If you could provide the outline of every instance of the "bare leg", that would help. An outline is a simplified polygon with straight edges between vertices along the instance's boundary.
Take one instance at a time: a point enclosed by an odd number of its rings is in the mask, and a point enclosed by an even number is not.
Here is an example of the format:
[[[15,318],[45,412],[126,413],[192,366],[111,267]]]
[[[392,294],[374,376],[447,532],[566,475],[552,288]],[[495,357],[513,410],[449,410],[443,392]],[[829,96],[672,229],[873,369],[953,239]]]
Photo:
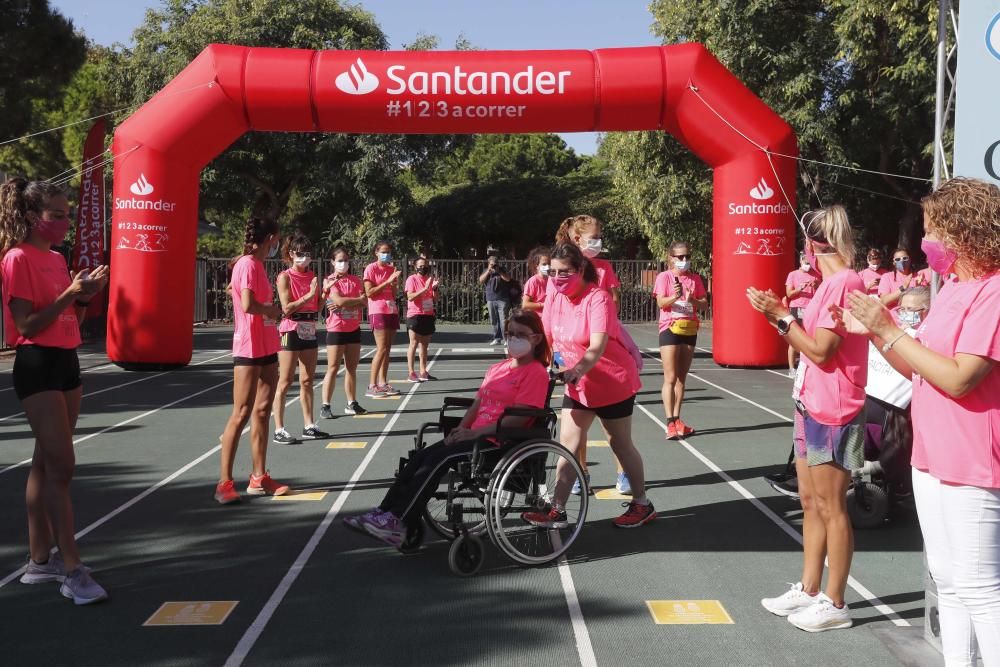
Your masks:
[[[407,331],[409,340],[407,352],[407,365],[409,374],[414,374],[414,360],[418,342],[418,337],[415,331],[411,329]]]
[[[380,375],[384,377],[384,369],[387,365],[387,361],[389,354],[389,342],[394,331],[382,329],[377,329],[372,332],[375,338],[376,350],[372,359],[370,375],[370,385],[376,385],[383,384],[379,381]]]
[[[561,412],[560,427],[560,443],[580,461],[580,453],[586,451],[586,440],[589,429],[595,417],[594,413],[588,410],[576,410],[563,408]],[[558,506],[564,507],[575,478],[575,474],[571,467],[567,466],[565,460],[560,459],[557,465],[557,480],[556,487],[553,491],[553,499]],[[581,460],[581,466],[586,470],[586,463]]]
[[[303,350],[299,354],[299,365],[300,399],[304,422],[304,426],[315,423],[314,418],[314,383],[315,373],[318,363],[318,349]]]
[[[690,345],[676,345],[676,380],[674,386],[674,416],[680,417],[681,411],[681,406],[684,396],[686,379],[693,361],[694,351],[694,347]]]
[[[344,384],[345,396],[349,404],[356,400],[356,385],[357,369],[361,355],[361,344],[350,344],[344,347],[345,371],[345,379]]]
[[[668,420],[678,415],[673,413],[674,407],[677,403],[675,394],[677,381],[677,372],[676,372],[678,352],[679,345],[660,346],[661,365],[662,364],[664,378],[661,390],[661,397],[664,408],[665,415]]]
[[[232,480],[233,467],[237,448],[241,433],[250,418],[252,408],[256,401],[257,385],[261,371],[261,367],[247,366],[236,366],[234,370],[233,401],[233,411],[230,416],[220,439],[221,449],[221,460],[220,481]]]
[[[419,352],[419,360],[421,373],[427,373],[427,367],[428,349],[431,336],[418,336]]]
[[[335,389],[337,376],[340,362],[343,352],[344,346],[334,345],[327,345],[327,369],[324,377],[322,389],[322,403],[329,405],[332,400],[332,396]]]
[[[278,431],[284,428],[284,410],[286,398],[291,385],[294,380],[296,366],[298,359],[300,353],[291,351],[279,351],[279,362],[280,374],[276,392],[274,398],[273,411],[275,422],[275,430]]]
[[[270,418],[271,407],[275,396],[278,377],[278,369],[277,364],[272,364],[260,368],[260,374],[257,382],[256,397],[250,416],[251,425],[250,436],[253,473],[258,476],[263,474],[267,471],[266,462],[268,435],[267,429]]]
[[[839,606],[843,604],[845,591],[854,549],[853,533],[846,507],[846,494],[850,481],[850,473],[835,463],[828,463],[809,467],[809,472],[819,514],[823,522],[826,536],[826,554],[829,566],[829,574],[825,593]]]
[[[397,330],[387,330],[385,339],[386,343],[386,351],[382,363],[382,368],[381,372],[382,384],[388,384],[389,370],[392,346]]]
[[[820,590],[827,549],[826,529],[818,508],[810,468],[804,458],[796,458],[796,468],[800,500],[803,511],[803,569],[801,579],[804,591],[814,595]]]
[[[609,444],[629,478],[632,489],[633,500],[642,501],[646,498],[643,460],[633,443],[631,434],[632,416],[615,419],[600,420],[609,434]]]

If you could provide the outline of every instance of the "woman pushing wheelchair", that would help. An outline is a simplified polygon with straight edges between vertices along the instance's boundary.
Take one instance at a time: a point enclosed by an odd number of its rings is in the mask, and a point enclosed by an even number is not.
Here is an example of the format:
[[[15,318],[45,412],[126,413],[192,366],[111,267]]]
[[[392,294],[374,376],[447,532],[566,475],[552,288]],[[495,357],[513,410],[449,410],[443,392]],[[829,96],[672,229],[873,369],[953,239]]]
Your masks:
[[[451,430],[442,441],[414,452],[400,472],[379,506],[364,514],[345,518],[345,525],[373,536],[393,546],[399,546],[405,539],[408,526],[419,520],[427,503],[452,460],[466,458],[485,440],[495,442],[499,419],[507,408],[541,408],[546,407],[549,385],[548,367],[551,361],[551,353],[539,316],[533,312],[515,309],[505,323],[508,359],[494,365],[488,370],[472,404],[458,426]],[[530,418],[515,417],[503,419],[505,428],[529,426]]]

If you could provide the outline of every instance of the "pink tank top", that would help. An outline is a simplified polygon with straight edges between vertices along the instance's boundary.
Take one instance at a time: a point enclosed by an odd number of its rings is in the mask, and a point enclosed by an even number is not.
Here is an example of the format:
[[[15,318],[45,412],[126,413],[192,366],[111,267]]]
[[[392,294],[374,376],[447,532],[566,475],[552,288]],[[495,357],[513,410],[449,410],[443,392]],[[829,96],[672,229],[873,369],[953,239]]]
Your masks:
[[[309,301],[302,305],[294,315],[307,318],[309,313],[313,315],[312,319],[303,319],[297,320],[292,316],[287,316],[280,321],[279,329],[280,333],[296,330],[299,324],[305,321],[311,322],[314,331],[319,307],[319,295],[318,290],[316,295]],[[291,267],[283,272],[289,278],[289,287],[292,301],[297,301],[309,292],[315,274],[311,271],[300,272]]]

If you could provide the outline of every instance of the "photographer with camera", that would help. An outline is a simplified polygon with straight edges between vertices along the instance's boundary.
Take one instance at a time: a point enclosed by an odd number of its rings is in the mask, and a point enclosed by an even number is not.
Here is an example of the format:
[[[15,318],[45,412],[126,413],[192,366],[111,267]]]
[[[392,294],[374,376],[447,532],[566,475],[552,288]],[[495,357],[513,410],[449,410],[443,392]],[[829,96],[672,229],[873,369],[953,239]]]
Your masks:
[[[503,326],[511,309],[511,291],[514,283],[506,267],[500,263],[499,254],[497,248],[489,247],[487,251],[487,267],[479,277],[478,282],[485,285],[485,293],[490,321],[493,332],[493,338],[490,344],[495,346],[504,344]]]

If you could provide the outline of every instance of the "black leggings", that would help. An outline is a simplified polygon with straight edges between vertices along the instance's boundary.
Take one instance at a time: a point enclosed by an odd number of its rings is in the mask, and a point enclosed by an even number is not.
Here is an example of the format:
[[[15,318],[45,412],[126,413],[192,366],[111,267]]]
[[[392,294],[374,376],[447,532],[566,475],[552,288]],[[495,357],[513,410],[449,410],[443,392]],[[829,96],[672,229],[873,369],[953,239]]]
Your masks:
[[[419,520],[430,497],[437,489],[441,479],[449,469],[452,462],[468,459],[476,444],[476,439],[447,445],[442,441],[415,452],[401,471],[380,505],[381,510],[390,512],[409,526]]]

